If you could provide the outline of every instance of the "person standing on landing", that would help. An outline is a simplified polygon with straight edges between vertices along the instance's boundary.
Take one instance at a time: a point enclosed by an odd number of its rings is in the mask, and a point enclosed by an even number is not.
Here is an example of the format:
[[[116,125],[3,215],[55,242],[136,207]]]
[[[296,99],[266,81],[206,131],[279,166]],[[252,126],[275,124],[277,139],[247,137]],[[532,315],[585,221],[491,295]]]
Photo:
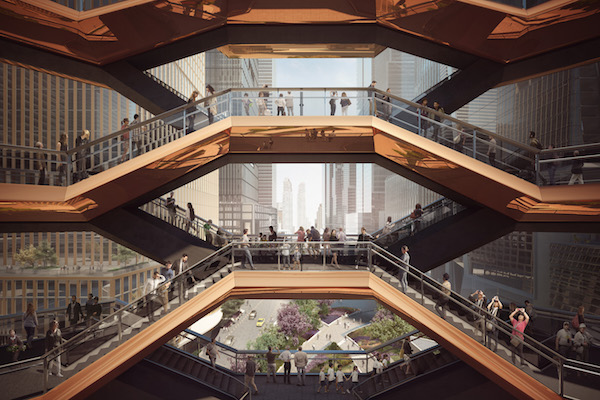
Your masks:
[[[85,319],[85,316],[82,311],[81,304],[77,300],[76,296],[73,295],[69,304],[66,311],[66,315],[69,321],[70,321],[70,325],[74,325],[78,323],[80,318]]]
[[[295,365],[297,369],[298,381],[297,386],[305,386],[305,369],[308,360],[307,355],[303,350],[302,352],[302,347],[298,347],[298,352],[295,353],[294,357]]]
[[[291,372],[291,354],[289,346],[288,346],[285,351],[281,352],[281,353],[279,357],[284,363],[284,383],[289,384],[291,384],[290,374]]]

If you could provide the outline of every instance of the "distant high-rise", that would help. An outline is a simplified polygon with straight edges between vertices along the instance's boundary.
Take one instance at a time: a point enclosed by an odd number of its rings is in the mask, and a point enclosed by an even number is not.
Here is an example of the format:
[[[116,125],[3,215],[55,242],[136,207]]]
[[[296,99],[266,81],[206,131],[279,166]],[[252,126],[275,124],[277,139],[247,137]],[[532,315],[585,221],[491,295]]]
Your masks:
[[[296,210],[297,214],[297,225],[307,227],[310,222],[307,220],[306,209],[306,187],[304,181],[298,185],[297,202]]]
[[[376,164],[324,164],[324,191],[325,195],[324,210],[324,218],[325,226],[332,228],[343,227],[348,233],[358,233],[363,226],[369,231],[373,231],[379,228],[383,222],[383,212],[385,204],[385,178],[393,174]]]
[[[293,198],[292,185],[290,179],[286,178],[283,183],[283,187],[282,208],[282,229],[290,233],[294,232],[293,215]]]
[[[324,222],[323,205],[321,202],[318,207],[317,214],[314,226],[317,230],[321,231],[325,228]]]
[[[258,203],[265,206],[276,207],[276,200],[277,196],[276,187],[276,167],[272,164],[256,164],[258,169]]]

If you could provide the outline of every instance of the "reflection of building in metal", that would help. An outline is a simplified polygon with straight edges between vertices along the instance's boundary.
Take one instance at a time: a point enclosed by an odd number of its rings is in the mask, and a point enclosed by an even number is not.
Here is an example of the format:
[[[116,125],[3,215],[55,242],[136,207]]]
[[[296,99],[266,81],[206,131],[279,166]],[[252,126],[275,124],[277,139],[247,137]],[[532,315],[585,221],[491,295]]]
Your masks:
[[[60,272],[56,269],[49,269],[38,271],[32,274],[27,271],[9,271],[0,272],[0,301],[0,314],[4,315],[24,312],[28,303],[32,303],[38,311],[49,309],[66,307],[67,303],[72,295],[76,295],[83,306],[89,293],[99,297],[101,301],[114,298],[128,303],[143,295],[144,284],[156,267],[153,262],[145,262],[133,267],[111,270],[105,267],[103,270],[86,268],[81,270],[71,268]],[[111,249],[110,241],[102,240],[103,247]],[[66,233],[63,235],[73,235],[74,233]],[[67,243],[63,238],[62,243]],[[113,268],[118,265],[113,264]]]
[[[544,148],[553,143],[554,147],[599,141],[600,111],[598,104],[600,89],[600,62],[546,75],[526,81],[490,90],[457,112],[459,118],[475,124],[471,114],[478,102],[482,110],[493,109],[479,114],[493,114],[494,108],[497,113],[493,129],[499,134],[524,143],[529,143],[529,131],[535,131]],[[499,283],[495,288],[516,299],[523,297],[533,298],[540,305],[571,310],[581,304],[592,306],[590,301],[580,297],[577,293],[592,293],[581,279],[573,279],[574,271],[588,270],[591,263],[582,260],[578,269],[571,263],[561,261],[569,254],[592,254],[599,249],[597,243],[586,246],[571,245],[568,236],[558,234],[552,237],[552,247],[547,247],[548,234],[519,232],[507,235],[463,257],[466,266],[471,265],[471,273],[468,268],[465,272],[467,277],[471,274],[486,281],[476,281],[481,286],[490,285],[487,281]],[[539,279],[552,275],[552,285],[542,284]],[[540,256],[548,257],[548,253],[553,262],[540,263]],[[531,246],[537,247],[537,259]],[[564,249],[566,253],[562,256],[558,249]],[[594,274],[589,275],[590,282],[594,279]],[[573,280],[569,284],[566,277]]]
[[[516,289],[524,293],[534,293],[533,248],[533,234],[525,232],[513,232],[504,237],[486,245],[470,253],[469,258],[472,274]]]
[[[596,234],[574,234],[569,236],[569,242],[549,243],[549,287],[549,306],[570,311],[575,313],[580,305],[584,305],[586,313],[598,315],[600,311],[600,305],[597,301],[600,297],[600,257],[600,236]]]
[[[599,310],[597,300],[600,296],[600,274],[597,267],[600,261],[600,237],[596,234],[579,233],[513,232],[474,251],[463,257],[465,278],[463,284],[465,288],[464,293],[471,292],[475,289],[481,289],[490,294],[500,294],[501,298],[521,304],[524,299],[532,299],[538,307],[550,307],[575,312],[578,306],[584,305],[587,312],[597,314]]]
[[[348,233],[358,233],[363,226],[369,231],[373,231],[379,228],[384,221],[385,199],[385,179],[393,173],[375,164],[358,164],[325,164],[324,168],[325,202],[324,210],[325,226],[334,229],[341,227]]]

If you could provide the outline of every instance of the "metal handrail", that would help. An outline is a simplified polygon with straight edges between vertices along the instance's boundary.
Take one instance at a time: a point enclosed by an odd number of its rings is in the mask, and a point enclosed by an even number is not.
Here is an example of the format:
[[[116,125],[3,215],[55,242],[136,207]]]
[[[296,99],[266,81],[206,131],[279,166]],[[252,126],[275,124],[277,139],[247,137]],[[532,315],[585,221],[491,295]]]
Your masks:
[[[138,298],[108,315],[102,319],[88,327],[68,340],[65,341],[58,346],[48,351],[38,358],[24,360],[16,363],[26,363],[39,360],[43,361],[45,366],[48,365],[48,362],[67,352],[70,347],[78,345],[81,339],[92,333],[106,320],[117,317],[118,319],[126,311],[137,308],[137,304],[140,299]],[[227,245],[204,258],[192,266],[182,271],[173,277],[173,279],[160,285],[155,289],[149,293],[144,295],[143,298],[147,298],[156,295],[161,292],[167,283],[173,283],[186,278],[189,272],[204,265],[211,265],[206,262],[216,257],[220,257],[231,250],[231,245]],[[0,374],[3,374],[12,364],[0,365]]]
[[[229,237],[233,236],[233,233],[214,223],[210,223],[205,219],[200,216],[195,215],[195,219],[197,219],[204,224],[210,224],[213,229],[215,234],[220,230],[224,233],[224,235]],[[166,206],[166,200],[162,198],[158,198],[149,202],[161,208],[168,211],[168,208]],[[175,208],[177,213],[177,216],[184,217],[186,210],[182,207],[176,204]]]
[[[412,213],[397,220],[393,224],[393,230],[385,235],[377,237],[383,230],[383,228],[380,228],[369,235],[375,238],[375,241],[387,237],[393,233],[403,229],[410,225],[415,221],[412,217]],[[423,213],[420,219],[428,215],[432,212],[436,211],[439,207],[444,206],[449,202],[453,202],[446,198],[442,198],[433,202],[422,208]]]
[[[420,358],[424,357],[433,352],[438,351],[443,348],[439,345],[426,349],[422,350],[411,355],[410,360],[411,363]],[[353,389],[354,396],[362,400],[364,398],[357,393],[359,388],[369,384],[369,382],[376,381],[381,378],[380,374],[376,374],[361,382]],[[410,378],[406,378],[405,380],[394,383],[380,391],[376,391],[375,395],[392,390],[401,385],[405,382],[412,379],[417,377],[416,375]],[[405,367],[404,360],[396,362],[392,365],[388,366],[388,368],[384,369],[384,373],[397,368],[401,368]],[[439,369],[446,366],[441,366],[435,368],[432,370],[418,376],[422,376],[428,373]],[[448,364],[452,364],[459,361],[455,359]],[[368,399],[374,395],[372,395],[366,398]]]
[[[212,365],[204,363],[204,360],[174,346],[166,344],[166,346],[170,350],[175,352],[185,357],[194,361],[203,363],[206,366],[213,369]],[[223,371],[219,371],[219,370],[215,368],[217,370],[222,374],[227,376],[243,387],[245,387],[244,383],[232,374]],[[219,386],[218,390],[223,391]],[[216,386],[212,385],[210,386],[217,388]],[[228,394],[233,394],[231,393],[225,392]],[[182,334],[178,334],[178,336],[180,335]]]
[[[486,322],[490,322],[503,332],[510,335],[512,334],[513,327],[499,317],[492,314],[486,309],[478,306],[474,303],[451,289],[450,294],[446,295],[442,290],[426,281],[432,279],[416,268],[406,263],[393,254],[375,244],[371,244],[376,247],[375,253],[389,261],[394,262],[386,257],[391,257],[395,259],[396,264],[402,265],[408,268],[407,273],[413,277],[418,279],[439,295],[449,296],[449,300],[462,307],[469,312],[476,314],[481,318],[486,318]],[[523,333],[524,337],[530,341],[549,351],[554,359],[541,352],[524,341],[528,348],[548,359],[553,363],[556,364],[555,358],[563,358],[563,363],[566,358],[527,334]],[[386,254],[378,254],[379,251]]]
[[[391,110],[395,108],[419,121],[417,126],[401,120],[391,113],[390,118],[407,124],[419,134],[421,129],[421,121],[428,121],[429,125],[435,125],[472,138],[473,147],[472,156],[476,158],[485,156],[477,142],[487,143],[487,137],[498,138],[497,149],[525,161],[525,168],[531,168],[539,174],[540,162],[547,164],[548,160],[539,160],[540,150],[475,126],[428,107],[426,116],[411,109],[422,110],[423,106],[375,88],[350,87],[348,88],[231,88],[180,106],[156,116],[63,152],[40,149],[36,152],[67,157],[67,183],[71,184],[71,172],[76,169],[79,174],[75,179],[84,179],[88,171],[86,164],[92,165],[90,172],[97,173],[135,156],[134,155],[134,142],[137,146],[137,154],[163,145],[177,139],[185,134],[186,116],[203,115],[211,114],[212,106],[224,110],[213,117],[219,119],[233,115],[233,104],[247,98],[237,98],[241,93],[256,92],[279,93],[285,91],[318,92],[318,98],[328,99],[328,90],[358,92],[361,99],[369,100],[375,104],[382,103]],[[507,170],[517,171],[522,167],[516,167],[499,158],[496,162],[498,166]],[[149,142],[145,143],[146,139],[142,139],[142,149],[137,141],[132,138],[137,134],[150,137]],[[442,122],[453,123],[473,132],[469,133],[448,125]],[[367,114],[385,119],[375,108]],[[452,140],[446,140],[443,134],[438,137],[452,147]],[[393,102],[405,104],[409,108],[400,108]],[[91,147],[104,144],[91,152]],[[124,133],[129,133],[129,139],[124,138]],[[254,100],[261,97],[247,97]],[[54,162],[61,163],[59,157]],[[505,147],[510,145],[517,150]],[[273,97],[264,97],[270,101]],[[305,95],[304,99],[312,98]],[[121,150],[121,143],[125,146]],[[122,140],[112,141],[119,138]]]

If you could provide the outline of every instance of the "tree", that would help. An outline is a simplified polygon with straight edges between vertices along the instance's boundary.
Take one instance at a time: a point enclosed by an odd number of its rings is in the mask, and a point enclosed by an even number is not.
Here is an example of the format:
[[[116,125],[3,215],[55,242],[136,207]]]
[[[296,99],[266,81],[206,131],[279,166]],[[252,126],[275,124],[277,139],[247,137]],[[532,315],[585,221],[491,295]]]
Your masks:
[[[124,265],[132,258],[135,256],[135,252],[123,246],[119,245],[117,247],[117,253],[116,258],[118,262]]]
[[[264,328],[261,335],[257,337],[255,341],[251,341],[247,343],[247,348],[250,350],[266,350],[270,346],[274,349],[284,349],[287,345],[285,335],[279,331],[278,327],[274,325],[270,325]]]
[[[15,259],[19,262],[23,264],[28,265],[34,269],[36,263],[38,259],[38,255],[35,247],[31,243],[27,248],[22,248],[16,253]]]
[[[223,319],[226,320],[230,318],[236,313],[240,310],[241,306],[244,304],[244,300],[240,299],[231,299],[223,303],[221,307],[221,310],[223,314]]]
[[[328,316],[331,311],[331,305],[333,304],[333,300],[325,300],[321,299],[323,300],[318,300],[317,302],[319,306],[319,316],[322,318]]]
[[[311,329],[317,329],[321,326],[320,311],[319,303],[315,300],[301,300],[294,300],[293,303],[297,305],[300,313],[304,315],[311,326]]]
[[[42,261],[44,268],[49,264],[54,265],[58,264],[58,260],[55,249],[51,247],[50,243],[44,240],[36,249],[37,259]]]
[[[414,330],[412,326],[390,311],[382,306],[378,306],[378,310],[372,319],[370,324],[367,328],[367,332],[372,338],[380,340],[382,342],[386,342]]]
[[[311,325],[304,314],[300,313],[298,305],[294,303],[289,303],[279,309],[277,319],[279,331],[292,340],[293,344],[297,344],[300,336],[311,328]]]

